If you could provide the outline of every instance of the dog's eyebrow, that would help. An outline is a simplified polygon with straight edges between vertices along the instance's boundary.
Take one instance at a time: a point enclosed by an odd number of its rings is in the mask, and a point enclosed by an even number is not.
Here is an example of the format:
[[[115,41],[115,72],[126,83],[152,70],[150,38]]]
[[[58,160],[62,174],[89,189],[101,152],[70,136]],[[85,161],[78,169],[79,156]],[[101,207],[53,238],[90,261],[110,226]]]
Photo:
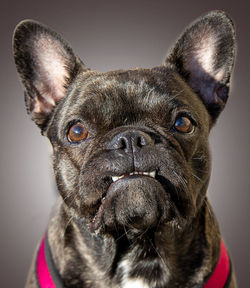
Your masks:
[[[174,99],[185,91],[183,88],[182,90],[178,91],[173,95],[171,95],[171,100]]]

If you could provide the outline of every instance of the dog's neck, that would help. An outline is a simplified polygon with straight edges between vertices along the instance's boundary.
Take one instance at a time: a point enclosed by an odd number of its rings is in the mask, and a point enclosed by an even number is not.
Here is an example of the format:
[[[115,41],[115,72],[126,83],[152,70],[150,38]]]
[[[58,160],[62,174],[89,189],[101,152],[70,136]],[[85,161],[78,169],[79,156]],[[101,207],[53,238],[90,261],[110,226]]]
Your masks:
[[[88,229],[83,223],[79,224],[74,221],[61,201],[52,216],[48,231],[49,242],[53,252],[53,257],[58,270],[68,287],[74,283],[75,279],[79,279],[79,285],[85,281],[93,283],[93,287],[126,287],[125,283],[128,283],[135,278],[142,283],[148,283],[158,279],[168,287],[185,287],[188,283],[194,285],[202,282],[216,264],[219,258],[220,244],[220,236],[217,223],[209,204],[204,205],[199,213],[188,226],[182,229],[176,229],[163,225],[159,226],[156,232],[146,231],[139,236],[132,238],[127,236],[125,232],[116,240],[110,235],[103,236],[91,234]]]

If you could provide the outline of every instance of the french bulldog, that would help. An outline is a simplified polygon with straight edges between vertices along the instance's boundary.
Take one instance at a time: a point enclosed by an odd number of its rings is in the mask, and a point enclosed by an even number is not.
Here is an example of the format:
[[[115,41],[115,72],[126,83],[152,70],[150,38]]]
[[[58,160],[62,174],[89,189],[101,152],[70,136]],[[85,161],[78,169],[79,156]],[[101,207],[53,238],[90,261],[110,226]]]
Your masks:
[[[53,147],[53,164],[56,182],[60,197],[52,212],[43,244],[38,246],[25,287],[67,287],[102,288],[106,287],[141,288],[237,287],[229,256],[224,246],[217,221],[206,194],[209,182],[211,166],[208,139],[209,133],[228,100],[230,79],[234,63],[236,46],[234,23],[224,11],[212,11],[192,23],[184,32],[170,51],[163,65],[149,69],[120,70],[103,73],[89,70],[60,35],[40,23],[30,20],[21,21],[15,29],[13,41],[15,63],[25,89],[25,102],[28,113],[44,135],[48,137]]]

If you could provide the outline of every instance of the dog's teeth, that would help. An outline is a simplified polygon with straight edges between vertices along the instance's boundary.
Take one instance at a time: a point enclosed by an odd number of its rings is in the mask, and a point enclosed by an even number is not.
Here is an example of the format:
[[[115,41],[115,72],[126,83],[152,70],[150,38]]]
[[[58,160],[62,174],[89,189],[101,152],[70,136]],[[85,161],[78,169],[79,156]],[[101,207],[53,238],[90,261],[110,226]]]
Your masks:
[[[153,171],[149,173],[150,176],[154,178],[155,178],[156,172],[157,171]]]
[[[124,175],[120,175],[122,176],[112,176],[112,178],[113,182],[114,182],[126,176]]]
[[[141,172],[136,171],[129,173],[130,176],[135,175],[145,175],[149,176],[153,178],[155,178],[156,172],[157,171],[147,172]],[[112,178],[113,182],[114,182],[120,179],[125,177],[127,175],[123,175],[119,176],[112,176]]]
[[[118,177],[116,176],[112,176],[113,183],[114,182],[118,180]]]

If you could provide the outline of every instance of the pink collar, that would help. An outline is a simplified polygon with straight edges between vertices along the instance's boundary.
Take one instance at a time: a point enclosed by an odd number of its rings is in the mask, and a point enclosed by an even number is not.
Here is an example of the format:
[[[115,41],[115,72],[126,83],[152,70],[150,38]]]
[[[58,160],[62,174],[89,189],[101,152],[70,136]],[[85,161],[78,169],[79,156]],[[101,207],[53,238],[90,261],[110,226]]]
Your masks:
[[[63,288],[63,283],[61,278],[57,271],[55,264],[54,264],[48,241],[47,234],[45,234],[42,240],[37,254],[36,263],[36,276],[38,287],[43,288]],[[229,282],[231,278],[231,273],[230,260],[226,249],[223,241],[221,240],[220,258],[215,268],[203,288],[224,288],[228,287]]]
[[[219,259],[217,264],[210,277],[207,281],[203,288],[226,288],[229,284],[229,282],[231,278],[231,265],[227,250],[224,244],[223,240],[221,240],[220,258]]]
[[[61,278],[57,270],[53,260],[49,245],[48,240],[47,234],[45,234],[42,240],[37,254],[36,263],[36,275],[37,283],[39,288],[64,288],[63,283]]]

